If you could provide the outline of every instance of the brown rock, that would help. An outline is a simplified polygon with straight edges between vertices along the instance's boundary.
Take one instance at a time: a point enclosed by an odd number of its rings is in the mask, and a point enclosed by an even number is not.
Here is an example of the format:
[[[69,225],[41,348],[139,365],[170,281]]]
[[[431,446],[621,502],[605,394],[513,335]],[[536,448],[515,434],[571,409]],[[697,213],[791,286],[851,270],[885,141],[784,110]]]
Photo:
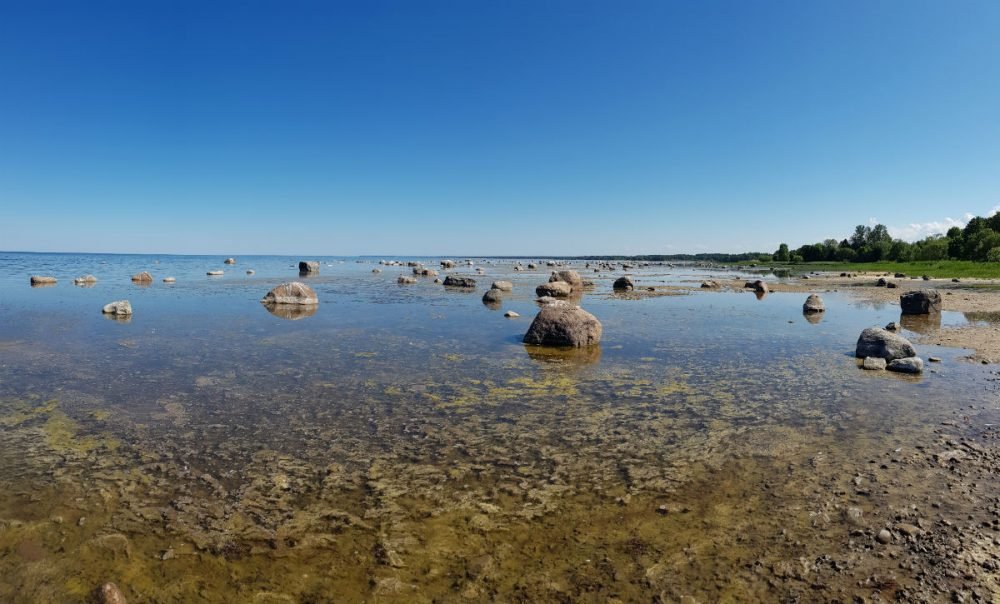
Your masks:
[[[602,325],[596,317],[580,308],[567,305],[552,305],[542,308],[536,316],[523,339],[524,343],[551,346],[564,346],[581,347],[599,344],[602,333]]]
[[[309,286],[300,282],[290,282],[278,285],[265,295],[261,302],[268,305],[277,304],[314,305],[319,303],[318,297],[314,290]]]

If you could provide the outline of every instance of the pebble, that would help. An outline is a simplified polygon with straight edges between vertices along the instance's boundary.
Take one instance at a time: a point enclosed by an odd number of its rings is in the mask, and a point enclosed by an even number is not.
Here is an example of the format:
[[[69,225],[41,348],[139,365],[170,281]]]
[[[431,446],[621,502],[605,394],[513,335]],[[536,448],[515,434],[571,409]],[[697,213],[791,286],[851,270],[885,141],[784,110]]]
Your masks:
[[[932,356],[928,358],[929,363],[930,362],[941,362],[941,358]]]
[[[891,533],[887,529],[883,529],[877,534],[876,538],[879,543],[886,544],[890,543],[892,539]]]

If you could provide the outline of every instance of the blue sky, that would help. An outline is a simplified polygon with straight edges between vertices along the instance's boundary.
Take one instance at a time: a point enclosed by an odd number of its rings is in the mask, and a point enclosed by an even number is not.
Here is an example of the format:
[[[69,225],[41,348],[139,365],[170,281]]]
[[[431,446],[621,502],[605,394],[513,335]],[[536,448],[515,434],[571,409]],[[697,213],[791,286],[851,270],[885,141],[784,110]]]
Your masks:
[[[46,251],[339,254],[588,254],[766,250],[846,235],[873,217],[902,236],[913,237],[1000,205],[1000,1],[843,1],[429,1],[390,2],[8,2],[0,4],[0,249]]]

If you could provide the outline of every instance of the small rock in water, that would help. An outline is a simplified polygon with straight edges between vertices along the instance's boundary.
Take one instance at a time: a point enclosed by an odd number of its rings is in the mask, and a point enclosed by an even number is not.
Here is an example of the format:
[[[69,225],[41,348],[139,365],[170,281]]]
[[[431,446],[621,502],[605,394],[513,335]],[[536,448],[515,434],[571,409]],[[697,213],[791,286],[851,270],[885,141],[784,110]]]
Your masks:
[[[856,357],[860,358],[871,357],[880,357],[888,361],[915,356],[916,352],[911,343],[903,337],[877,327],[869,327],[862,331],[856,346]]]
[[[382,270],[378,268],[373,268],[371,272],[374,274],[377,274],[382,272]]]
[[[150,272],[144,271],[131,276],[131,280],[134,282],[139,283],[152,283],[153,277]]]
[[[320,271],[320,266],[319,262],[315,261],[300,261],[298,266],[300,274],[310,274],[314,273],[318,274]]]
[[[941,358],[933,356],[932,356],[928,358],[929,363],[930,362],[934,362],[937,363],[941,362]]]
[[[717,282],[712,280],[708,280],[701,283],[700,287],[707,289],[717,289],[721,286]]]
[[[863,362],[862,369],[869,370],[884,370],[887,366],[887,362],[883,359],[879,357],[866,357]]]
[[[40,276],[34,275],[30,277],[30,282],[32,285],[47,284],[53,284],[57,283],[56,277],[46,276]]]
[[[504,313],[504,316],[508,318],[516,318],[521,316],[517,313],[518,312],[513,311],[508,311]]]
[[[403,285],[413,284],[417,283],[417,279],[413,277],[407,276],[399,276],[397,280],[397,284],[405,284]]]
[[[941,311],[941,296],[938,291],[931,289],[925,290],[918,290],[905,293],[900,296],[901,313],[905,315],[920,314],[929,314],[936,313]]]
[[[235,258],[228,258],[224,260],[224,264],[230,265],[234,265],[237,263],[236,262]]]
[[[309,286],[300,282],[290,282],[278,285],[265,295],[261,302],[266,305],[275,304],[314,305],[319,303],[318,297],[314,290]]]
[[[92,284],[97,282],[97,278],[93,275],[88,274],[74,279],[74,284],[79,285]]]
[[[563,281],[555,281],[542,284],[536,287],[536,295],[540,297],[568,297],[572,294],[573,288],[570,283]]]
[[[892,539],[892,535],[887,529],[883,529],[877,534],[876,538],[879,543],[886,544],[890,543]]]
[[[172,277],[166,277],[161,280],[165,283],[172,283],[176,282],[176,278]]]
[[[513,287],[512,282],[503,280],[494,281],[491,285],[491,289],[494,289],[502,291],[512,291]]]
[[[494,304],[499,303],[503,301],[501,290],[495,289],[489,289],[483,294],[482,301],[487,304]]]
[[[458,277],[451,275],[447,275],[444,280],[442,285],[450,287],[475,288],[477,283],[474,279],[466,277]]]
[[[206,274],[209,276],[221,276],[225,273],[224,272],[220,270],[215,270],[211,271],[208,271]]]
[[[251,275],[255,274],[255,271],[251,269],[248,269],[246,272],[247,275]]]
[[[895,322],[890,322],[885,326],[885,330],[894,332],[899,330],[900,328],[899,323]]]
[[[825,312],[825,307],[821,298],[816,294],[810,294],[803,305],[803,313],[818,313]]]
[[[132,316],[132,308],[128,300],[118,300],[110,303],[104,306],[102,310],[103,314],[109,314],[117,316]]]
[[[613,284],[613,291],[631,291],[634,289],[634,285],[631,279],[626,276],[622,276],[616,280]]]
[[[890,371],[903,373],[918,374],[923,372],[923,361],[918,357],[911,357],[892,360],[886,368]]]

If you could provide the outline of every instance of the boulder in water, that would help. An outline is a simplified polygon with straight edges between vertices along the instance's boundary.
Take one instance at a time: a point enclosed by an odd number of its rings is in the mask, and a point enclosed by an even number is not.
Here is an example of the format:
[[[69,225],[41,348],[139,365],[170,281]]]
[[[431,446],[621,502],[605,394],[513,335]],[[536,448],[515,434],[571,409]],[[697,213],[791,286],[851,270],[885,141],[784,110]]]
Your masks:
[[[916,290],[905,293],[900,296],[900,303],[902,314],[907,315],[937,313],[941,311],[941,305],[942,301],[940,293],[936,290],[932,289]]]
[[[553,281],[537,286],[535,292],[540,297],[569,297],[572,293],[573,289],[572,285],[564,281]]]
[[[578,307],[560,304],[547,306],[541,309],[536,316],[524,337],[524,343],[551,346],[564,346],[581,347],[599,344],[602,333],[602,326],[599,320],[591,314]]]
[[[911,343],[903,337],[878,327],[869,327],[864,330],[859,337],[856,347],[856,357],[860,358],[871,357],[878,357],[888,361],[915,356],[916,352]]]
[[[450,287],[475,288],[477,283],[474,279],[467,277],[458,277],[449,275],[444,278],[443,285]]]
[[[503,280],[494,281],[491,285],[491,289],[503,291],[512,291],[513,287],[512,282]]]
[[[923,362],[921,358],[915,356],[892,360],[886,368],[890,371],[913,374],[920,374],[923,370]]]
[[[118,300],[105,305],[102,310],[102,313],[117,316],[131,316],[133,313],[129,300]]]
[[[265,305],[278,304],[305,305],[314,305],[319,303],[318,297],[314,290],[309,286],[300,282],[288,282],[277,286],[267,293],[261,301]]]
[[[626,276],[622,276],[615,280],[613,284],[613,291],[631,291],[634,289],[634,285],[631,279]]]
[[[320,263],[317,261],[300,261],[298,266],[300,274],[318,274],[320,271]]]
[[[152,283],[153,277],[150,272],[144,271],[131,276],[131,280],[136,283]]]
[[[811,294],[807,299],[803,305],[803,313],[821,313],[825,311],[825,307],[821,298],[816,294]]]

